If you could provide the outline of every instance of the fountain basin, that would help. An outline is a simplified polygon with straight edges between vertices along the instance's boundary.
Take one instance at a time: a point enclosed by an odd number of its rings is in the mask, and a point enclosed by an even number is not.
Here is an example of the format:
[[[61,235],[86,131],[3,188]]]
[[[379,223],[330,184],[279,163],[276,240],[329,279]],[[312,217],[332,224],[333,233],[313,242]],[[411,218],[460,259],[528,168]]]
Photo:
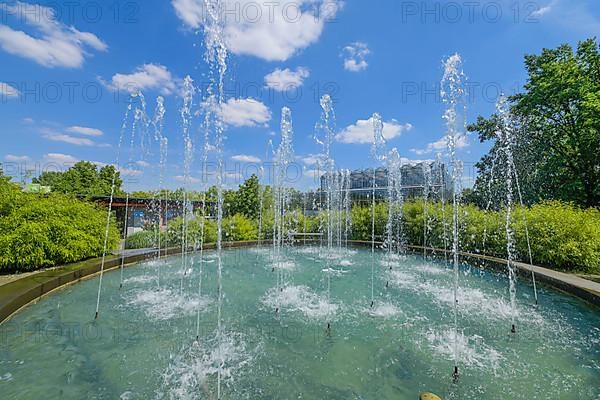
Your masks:
[[[548,288],[540,290],[540,307],[534,307],[532,290],[524,281],[518,287],[517,334],[510,334],[510,311],[505,276],[466,267],[461,276],[459,335],[456,339],[460,350],[460,382],[452,384],[454,333],[452,327],[451,271],[442,261],[425,261],[415,256],[385,258],[383,253],[377,254],[375,305],[370,309],[370,252],[358,249],[328,255],[331,272],[326,270],[325,254],[315,247],[298,247],[285,251],[286,269],[271,271],[275,264],[269,248],[243,248],[224,251],[225,333],[222,342],[216,343],[216,255],[205,252],[202,295],[198,297],[199,255],[189,258],[190,271],[181,284],[182,258],[177,256],[143,262],[125,270],[124,288],[119,291],[120,273],[106,273],[99,321],[93,321],[96,278],[68,287],[22,310],[3,324],[0,352],[0,394],[5,398],[61,397],[66,398],[212,398],[219,361],[223,356],[224,398],[281,398],[281,393],[308,398],[417,398],[421,392],[430,391],[444,398],[458,393],[461,398],[523,398],[533,388],[550,398],[596,398],[600,393],[594,383],[600,379],[600,318],[596,310],[579,300]],[[325,293],[327,272],[331,274],[332,290],[329,300]],[[196,311],[200,310],[200,340],[196,342]],[[157,280],[159,269],[162,280],[159,288]]]

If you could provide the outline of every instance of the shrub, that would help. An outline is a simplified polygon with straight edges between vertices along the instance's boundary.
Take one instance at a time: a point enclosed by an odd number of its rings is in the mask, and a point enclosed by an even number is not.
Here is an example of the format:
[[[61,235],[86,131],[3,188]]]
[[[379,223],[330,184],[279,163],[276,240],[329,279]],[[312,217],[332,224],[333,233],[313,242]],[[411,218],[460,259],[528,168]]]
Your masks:
[[[152,248],[158,246],[158,242],[155,231],[140,231],[142,232],[137,232],[127,237],[125,243],[125,249],[133,249]],[[164,239],[164,235],[161,234],[161,241]],[[163,246],[164,242],[160,244]]]
[[[351,210],[352,228],[352,236],[353,240],[357,240],[370,241],[372,238],[372,207],[355,207]],[[388,212],[387,205],[383,203],[377,203],[375,209],[375,235],[377,239],[381,239],[384,234],[388,218]]]
[[[530,208],[516,207],[513,211],[511,224],[515,233],[517,259],[524,262],[529,262],[529,255],[526,238],[525,219],[529,233],[533,263],[555,269],[593,273],[600,273],[600,212],[595,209],[582,209],[567,203],[547,202],[535,205]],[[486,211],[472,205],[462,205],[459,210],[460,236],[460,247],[462,251],[491,255],[506,259],[506,210],[494,211]],[[452,235],[452,206],[448,203],[443,211],[440,203],[428,203],[429,232],[427,245],[439,248],[451,247]],[[404,204],[404,231],[409,244],[422,245],[424,229],[423,201],[411,201]],[[371,240],[371,207],[357,207],[352,210],[353,230],[355,240]],[[376,235],[382,235],[385,230],[385,221],[387,217],[387,205],[381,204],[376,207]],[[446,222],[446,244],[444,240],[444,218]]]
[[[512,224],[515,234],[517,260],[529,262],[523,214],[527,221],[534,264],[556,269],[594,273],[600,273],[600,211],[593,209],[581,209],[569,204],[555,202],[537,204],[530,208],[515,207],[513,214]],[[506,258],[505,211],[485,211],[473,205],[462,205],[459,210],[460,238],[460,247],[463,251]],[[429,231],[427,245],[438,248],[452,248],[452,205],[448,203],[443,208],[440,202],[427,204]],[[414,200],[405,202],[403,213],[403,229],[407,242],[414,245],[423,245],[424,209],[422,201]],[[258,236],[258,222],[238,214],[223,220],[223,239],[231,241],[257,240]],[[327,215],[323,212],[313,217],[306,217],[299,211],[289,212],[286,221],[287,229],[298,232],[319,232],[325,227]],[[369,206],[353,208],[351,212],[352,226],[352,239],[370,241],[372,233],[372,210]],[[182,218],[171,222],[161,240],[163,245],[181,246],[182,228]],[[388,219],[388,207],[386,203],[377,203],[375,210],[375,234],[377,240],[382,240]],[[154,232],[142,232],[127,239],[127,248],[148,247],[154,240]],[[201,244],[200,218],[189,221],[188,232],[188,245]],[[272,239],[273,211],[266,211],[262,220],[262,239]],[[206,220],[205,231],[205,243],[215,243],[217,236],[216,220]],[[32,229],[31,235],[39,233]]]
[[[45,196],[15,192],[13,188],[3,187],[0,192],[0,270],[8,272],[17,271],[28,271],[82,260],[103,255],[106,221],[106,211],[93,204],[78,200],[72,197],[54,194]],[[113,217],[108,239],[108,251],[114,249],[118,246],[119,236]]]
[[[576,270],[591,273],[600,273],[600,212],[596,209],[581,209],[571,204],[553,201],[535,205],[526,210],[527,224],[529,231],[534,262],[567,270]],[[523,219],[517,217],[521,214],[517,211],[515,216],[519,227],[517,231],[518,248],[520,255],[527,254],[525,232]]]
[[[224,240],[233,241],[245,241],[256,240],[258,237],[258,229],[257,224],[253,221],[241,214],[237,214],[232,217],[226,218],[223,220]]]

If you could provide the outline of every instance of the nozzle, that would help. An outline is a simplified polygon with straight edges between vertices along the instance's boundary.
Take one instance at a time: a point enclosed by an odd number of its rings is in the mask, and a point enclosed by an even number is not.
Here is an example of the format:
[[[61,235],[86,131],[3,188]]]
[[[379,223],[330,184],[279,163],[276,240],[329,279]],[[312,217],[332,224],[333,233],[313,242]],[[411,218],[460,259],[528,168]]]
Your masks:
[[[456,383],[458,382],[460,375],[458,370],[458,366],[455,366],[454,369],[452,376],[453,378],[453,382]]]

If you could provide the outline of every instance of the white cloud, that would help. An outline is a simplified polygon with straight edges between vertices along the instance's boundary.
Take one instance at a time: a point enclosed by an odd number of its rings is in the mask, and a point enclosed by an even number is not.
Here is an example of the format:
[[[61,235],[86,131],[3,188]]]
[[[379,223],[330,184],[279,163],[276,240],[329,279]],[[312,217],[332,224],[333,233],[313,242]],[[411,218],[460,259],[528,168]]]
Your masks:
[[[368,63],[365,58],[371,53],[366,43],[359,42],[355,42],[343,48],[342,56],[344,59],[344,68],[348,71],[355,72],[359,72],[368,69]]]
[[[93,128],[77,126],[73,126],[66,129],[68,132],[88,136],[98,137],[103,135],[104,134],[101,130]]]
[[[403,165],[416,165],[425,163],[430,164],[434,162],[436,160],[426,159],[411,159],[403,157],[401,157],[401,161]]]
[[[441,152],[445,151],[447,149],[448,137],[444,136],[436,141],[427,144],[426,148],[422,149],[411,149],[410,151],[420,156],[422,155]],[[455,146],[456,146],[456,149],[460,149],[468,147],[469,145],[468,137],[465,135],[460,135],[457,139]]]
[[[320,179],[323,174],[323,171],[319,169],[304,169],[303,172],[303,178],[313,181],[313,182],[318,184],[320,183]]]
[[[19,97],[21,93],[20,93],[18,89],[11,85],[7,83],[1,82],[0,83],[0,96],[2,99],[15,97]]]
[[[324,155],[320,154],[307,154],[309,155],[299,157],[299,158],[305,165],[309,166],[313,166],[317,164],[319,162],[323,160]]]
[[[141,160],[140,160],[136,162],[136,166],[137,165],[143,168],[147,168],[151,166],[152,165],[148,162]]]
[[[20,156],[9,154],[7,154],[4,158],[5,161],[10,162],[30,162],[31,160],[32,159],[28,156]]]
[[[93,33],[79,31],[72,26],[67,26],[58,21],[52,8],[36,4],[17,2],[11,5],[5,4],[0,5],[0,13],[7,16],[14,15],[15,19],[23,22],[34,31],[35,37],[22,30],[15,30],[6,25],[0,24],[0,46],[5,52],[31,60],[45,67],[55,67],[78,68],[82,66],[88,53],[86,49],[90,48],[100,51],[106,51],[108,46]]]
[[[373,142],[374,131],[373,117],[367,120],[359,120],[355,123],[345,128],[343,131],[336,135],[336,140],[343,143],[362,144],[369,144]],[[395,120],[384,122],[383,129],[383,135],[386,140],[390,140],[400,136],[403,133],[411,130],[412,126],[410,123],[402,124]]]
[[[299,51],[318,41],[324,29],[325,23],[329,20],[333,19],[343,4],[341,0],[281,0],[277,2],[257,2],[253,0],[223,0],[224,33],[227,46],[234,54],[255,56],[268,61],[285,61]],[[203,8],[204,0],[172,0],[172,4],[178,17],[190,28],[197,29],[201,27],[203,20]]]
[[[531,15],[533,17],[540,17],[545,15],[549,13],[554,9],[558,2],[558,0],[552,0],[551,2],[544,6],[540,7],[538,5],[535,6],[540,8],[534,11]]]
[[[302,85],[305,79],[307,79],[310,75],[310,71],[304,67],[299,67],[294,71],[287,68],[282,70],[278,68],[269,74],[265,76],[265,82],[268,87],[278,91],[285,91],[290,89],[294,89]]]
[[[41,128],[40,131],[43,137],[49,140],[53,141],[66,143],[75,145],[80,146],[94,146],[96,143],[92,140],[87,138],[83,138],[70,135],[56,131],[50,128]]]
[[[184,183],[188,183],[195,184],[201,183],[201,179],[196,178],[192,177],[187,177],[187,180],[185,176],[179,175],[180,176],[175,176],[173,177],[176,181]]]
[[[553,25],[552,29],[561,29],[570,33],[577,32],[583,35],[591,36],[595,36],[600,29],[600,18],[598,18],[598,13],[591,9],[590,4],[595,3],[590,1],[586,2],[584,1],[576,2],[565,0],[550,0],[544,5],[537,4],[537,10],[535,10],[529,15],[525,16],[529,22],[541,22]]]
[[[245,163],[259,163],[261,162],[260,158],[254,156],[241,154],[239,155],[235,155],[231,157],[232,160]]]
[[[76,158],[74,156],[60,153],[48,153],[43,157],[43,161],[47,163],[53,163],[62,165],[69,164],[74,164],[80,161]]]
[[[129,168],[121,166],[117,167],[117,171],[121,174],[121,178],[124,179],[133,177],[138,176],[143,174],[143,171],[139,169],[135,168]],[[108,166],[113,166],[116,164],[108,164],[104,162],[98,161],[89,161],[98,167],[101,168]]]
[[[178,89],[177,80],[165,66],[158,64],[144,64],[136,69],[132,74],[124,74],[118,73],[113,76],[110,85],[113,90],[128,90],[132,92],[139,90],[156,90],[165,95],[170,95]]]
[[[271,113],[268,107],[260,101],[249,98],[247,99],[231,99],[221,105],[219,112],[220,117],[225,124],[236,127],[266,126],[271,119]]]
[[[80,161],[79,159],[74,156],[66,154],[58,153],[49,153],[44,156],[42,161],[47,164],[56,164],[60,166],[71,167],[75,164]],[[141,170],[132,168],[118,167],[117,169],[121,174],[121,179],[130,178],[136,176],[142,175],[143,172]],[[99,161],[89,161],[93,164],[100,168],[111,165],[115,165]],[[46,165],[44,168],[48,169],[49,165]],[[59,171],[64,171],[64,169],[60,168]]]
[[[541,7],[541,8],[537,10],[532,13],[533,16],[542,16],[548,13],[552,10],[552,7],[550,6],[544,6],[546,7]]]

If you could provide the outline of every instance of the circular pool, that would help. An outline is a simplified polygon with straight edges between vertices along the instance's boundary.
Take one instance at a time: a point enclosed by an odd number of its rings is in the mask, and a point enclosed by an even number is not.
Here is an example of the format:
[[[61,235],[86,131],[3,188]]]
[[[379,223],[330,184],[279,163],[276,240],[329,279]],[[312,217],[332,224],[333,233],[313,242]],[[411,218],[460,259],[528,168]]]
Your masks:
[[[215,252],[206,252],[201,264],[199,254],[149,261],[124,270],[122,289],[120,272],[105,273],[99,319],[94,321],[98,278],[65,288],[28,307],[0,326],[0,398],[7,399],[217,399],[217,375],[221,375],[221,399],[418,399],[420,392],[431,391],[446,399],[528,399],[533,398],[600,399],[600,313],[579,300],[544,287],[539,290],[539,306],[535,307],[530,282],[519,282],[516,311],[509,306],[507,277],[465,265],[461,268],[458,313],[459,334],[455,336],[453,308],[453,273],[443,261],[423,260],[422,256],[389,257],[383,252],[375,254],[374,304],[371,309],[371,252],[362,249],[328,253],[315,247],[288,248],[276,261],[269,248],[228,250],[223,252],[223,332],[219,339],[217,333],[217,265]],[[459,380],[453,383],[455,348],[458,352]],[[517,332],[510,332],[514,312]],[[329,274],[331,289],[327,292]]]

